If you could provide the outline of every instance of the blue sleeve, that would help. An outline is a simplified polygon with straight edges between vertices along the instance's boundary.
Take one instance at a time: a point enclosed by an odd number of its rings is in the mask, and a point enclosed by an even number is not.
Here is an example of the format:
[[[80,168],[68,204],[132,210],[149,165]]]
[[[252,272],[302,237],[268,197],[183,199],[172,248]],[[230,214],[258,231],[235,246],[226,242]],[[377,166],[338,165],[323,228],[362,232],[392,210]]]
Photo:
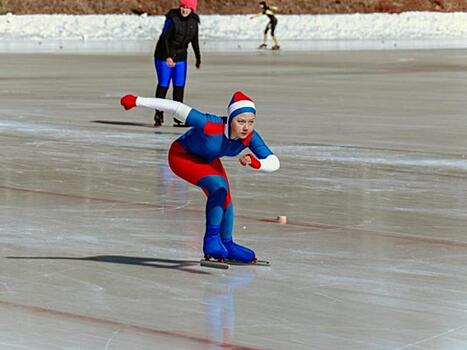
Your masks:
[[[166,36],[169,28],[172,22],[172,19],[171,18],[167,18],[164,24],[164,26],[162,32],[163,35]]]
[[[264,142],[260,135],[255,130],[253,135],[248,146],[255,156],[259,159],[264,159],[273,154],[273,153]]]
[[[199,129],[204,130],[207,124],[222,124],[223,126],[223,120],[221,117],[214,115],[206,113],[203,113],[195,109],[191,109],[190,113],[188,115],[186,120],[187,124],[191,126]]]
[[[175,52],[172,51],[169,44],[169,39],[172,35],[173,29],[173,23],[171,18],[167,18],[164,25],[162,32],[161,37],[164,42],[164,47],[166,52],[166,56],[169,57],[173,58],[175,56]]]

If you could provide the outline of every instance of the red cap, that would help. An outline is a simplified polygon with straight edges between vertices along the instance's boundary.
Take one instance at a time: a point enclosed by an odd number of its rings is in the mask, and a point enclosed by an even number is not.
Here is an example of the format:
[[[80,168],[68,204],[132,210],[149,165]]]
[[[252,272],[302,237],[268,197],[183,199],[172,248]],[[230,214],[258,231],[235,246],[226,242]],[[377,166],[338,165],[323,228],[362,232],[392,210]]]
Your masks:
[[[196,12],[197,4],[197,0],[180,0],[180,2],[179,6],[182,7],[186,7],[191,8],[193,12]]]

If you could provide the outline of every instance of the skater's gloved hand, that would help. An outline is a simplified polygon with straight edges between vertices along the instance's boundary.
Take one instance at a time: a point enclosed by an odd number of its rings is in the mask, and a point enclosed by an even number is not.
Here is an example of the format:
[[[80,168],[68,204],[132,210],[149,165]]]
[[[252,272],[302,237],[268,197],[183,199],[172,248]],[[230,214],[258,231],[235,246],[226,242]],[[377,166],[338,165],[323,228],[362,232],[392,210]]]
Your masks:
[[[200,69],[201,64],[201,60],[196,60],[196,61],[195,65],[197,69]]]
[[[135,107],[136,107],[136,102],[137,96],[131,95],[130,94],[122,97],[120,101],[121,105],[126,109],[124,110],[129,110]]]
[[[258,159],[251,154],[246,154],[239,158],[239,162],[244,166],[250,165],[249,166],[255,169],[259,169],[261,166],[261,164]]]

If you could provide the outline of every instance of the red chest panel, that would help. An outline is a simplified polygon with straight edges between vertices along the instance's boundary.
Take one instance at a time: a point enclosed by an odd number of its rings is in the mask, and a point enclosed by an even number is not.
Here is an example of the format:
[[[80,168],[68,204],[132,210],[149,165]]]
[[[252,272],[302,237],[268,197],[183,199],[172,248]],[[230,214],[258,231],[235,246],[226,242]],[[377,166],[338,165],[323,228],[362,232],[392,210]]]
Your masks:
[[[224,128],[224,124],[222,123],[218,123],[206,122],[205,126],[204,127],[203,132],[208,135],[219,135],[223,134]]]

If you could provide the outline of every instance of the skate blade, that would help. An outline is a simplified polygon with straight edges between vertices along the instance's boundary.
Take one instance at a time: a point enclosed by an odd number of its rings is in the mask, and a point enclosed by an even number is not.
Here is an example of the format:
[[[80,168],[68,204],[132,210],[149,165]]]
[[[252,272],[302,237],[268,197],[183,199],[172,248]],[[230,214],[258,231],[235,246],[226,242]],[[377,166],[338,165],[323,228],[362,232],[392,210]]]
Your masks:
[[[213,268],[222,269],[228,269],[229,267],[230,266],[226,263],[221,262],[213,260],[200,259],[200,266]]]
[[[256,266],[271,266],[271,264],[269,261],[263,260],[256,260],[255,262],[247,263],[242,262],[234,260],[226,260],[226,263],[230,265],[234,265],[251,266],[249,265]]]

